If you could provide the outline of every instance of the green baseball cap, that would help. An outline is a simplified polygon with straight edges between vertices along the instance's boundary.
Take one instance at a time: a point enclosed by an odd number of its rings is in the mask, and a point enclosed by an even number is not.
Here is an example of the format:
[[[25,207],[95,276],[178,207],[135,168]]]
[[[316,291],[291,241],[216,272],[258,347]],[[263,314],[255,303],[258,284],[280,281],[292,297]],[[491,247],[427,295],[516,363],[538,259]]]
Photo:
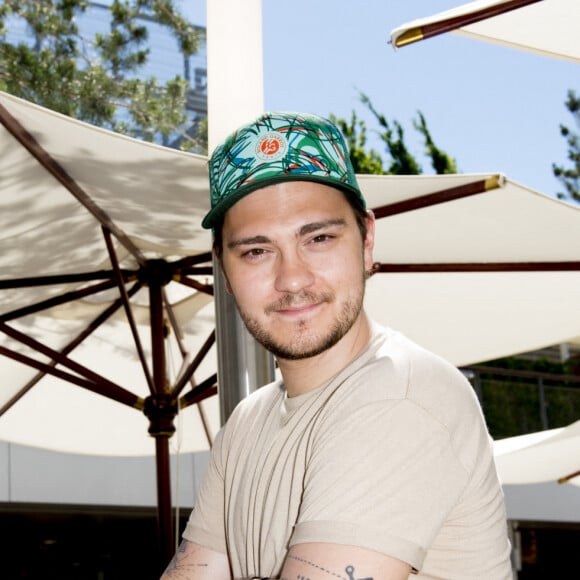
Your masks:
[[[338,188],[349,194],[364,210],[366,203],[357,182],[343,135],[337,127],[327,119],[310,114],[287,112],[269,112],[232,133],[213,153],[209,162],[211,209],[202,222],[202,226],[207,229],[213,228],[231,207],[246,195],[260,188],[286,181],[314,181]]]

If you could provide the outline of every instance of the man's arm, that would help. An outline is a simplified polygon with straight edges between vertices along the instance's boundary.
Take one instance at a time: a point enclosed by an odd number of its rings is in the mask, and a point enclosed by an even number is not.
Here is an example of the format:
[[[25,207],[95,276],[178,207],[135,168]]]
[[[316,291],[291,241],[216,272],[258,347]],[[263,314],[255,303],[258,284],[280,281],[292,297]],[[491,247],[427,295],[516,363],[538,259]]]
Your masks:
[[[297,578],[303,578],[311,580],[329,580],[333,578],[343,578],[347,580],[407,580],[411,571],[411,567],[400,560],[363,548],[333,544],[319,543],[305,543],[292,546],[288,554],[279,580],[293,580]]]
[[[220,553],[195,543],[187,540],[183,540],[176,553],[163,574],[160,580],[231,580],[231,575],[228,560],[226,554]]]

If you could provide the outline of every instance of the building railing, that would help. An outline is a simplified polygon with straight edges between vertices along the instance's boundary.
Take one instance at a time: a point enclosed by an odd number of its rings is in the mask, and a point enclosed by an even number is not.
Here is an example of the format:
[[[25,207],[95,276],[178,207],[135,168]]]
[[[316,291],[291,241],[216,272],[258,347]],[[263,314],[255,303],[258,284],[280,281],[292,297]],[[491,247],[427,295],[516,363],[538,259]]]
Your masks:
[[[494,438],[509,437],[537,431],[566,426],[580,418],[580,375],[549,373],[525,370],[509,369],[479,365],[472,365],[461,369],[470,381],[480,401],[490,432]]]

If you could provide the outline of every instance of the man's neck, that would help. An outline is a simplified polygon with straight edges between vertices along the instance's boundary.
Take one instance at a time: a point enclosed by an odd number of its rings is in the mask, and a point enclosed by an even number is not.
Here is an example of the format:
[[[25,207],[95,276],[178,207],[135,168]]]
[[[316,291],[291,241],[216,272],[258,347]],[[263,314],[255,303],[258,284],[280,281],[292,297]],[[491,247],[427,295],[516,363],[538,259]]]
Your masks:
[[[360,317],[346,334],[338,343],[318,355],[305,359],[294,360],[282,359],[277,360],[280,371],[283,378],[288,396],[292,397],[306,393],[316,388],[333,377],[350,363],[367,345],[371,337],[370,321],[362,312]]]

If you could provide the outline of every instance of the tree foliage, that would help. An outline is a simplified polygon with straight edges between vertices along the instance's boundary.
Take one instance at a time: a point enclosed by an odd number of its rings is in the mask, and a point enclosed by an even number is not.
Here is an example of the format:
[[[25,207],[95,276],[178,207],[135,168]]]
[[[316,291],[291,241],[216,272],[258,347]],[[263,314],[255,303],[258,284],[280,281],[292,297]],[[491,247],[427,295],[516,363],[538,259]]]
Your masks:
[[[385,152],[388,156],[388,160],[384,161],[380,153],[373,149],[369,149],[367,143],[367,124],[353,112],[349,121],[332,117],[344,134],[350,149],[352,162],[356,173],[363,174],[386,174],[415,175],[423,173],[421,165],[415,156],[410,151],[405,140],[405,133],[401,124],[397,120],[390,121],[374,107],[369,97],[361,93],[361,101],[373,115],[379,126],[377,133],[380,140],[385,144]],[[417,120],[413,120],[413,127],[422,135],[425,146],[425,154],[431,162],[435,174],[458,173],[455,160],[442,150],[436,146],[428,128],[424,115],[419,111]]]
[[[154,22],[171,32],[185,58],[198,50],[200,40],[197,31],[178,11],[171,0],[111,0],[107,10],[110,20],[108,27],[88,37],[86,25],[81,31],[78,23],[90,7],[88,0],[4,0],[0,5],[0,89],[69,116],[103,127],[150,141],[165,142],[186,124],[185,101],[188,82],[179,76],[163,84],[154,77],[141,78],[150,54],[147,22]],[[26,26],[27,35],[16,42],[11,32],[17,25]]]
[[[399,122],[395,120],[390,123],[384,115],[376,110],[368,96],[361,94],[361,100],[373,114],[378,123],[381,128],[379,135],[380,139],[385,143],[387,153],[390,155],[391,161],[386,173],[390,174],[411,175],[421,174],[421,167],[415,158],[409,151],[405,143],[404,136],[404,131]]]
[[[568,160],[571,162],[572,166],[568,168],[560,165],[552,164],[554,175],[558,178],[565,188],[565,192],[559,192],[558,197],[572,199],[576,201],[580,201],[580,136],[566,126],[560,124],[560,133],[566,139],[568,146]],[[577,129],[580,128],[580,97],[573,91],[569,91],[565,105],[574,118]]]
[[[436,174],[454,174],[458,172],[455,160],[442,150],[435,145],[427,126],[426,120],[423,114],[419,110],[418,115],[418,121],[414,119],[413,124],[416,130],[420,132],[424,139],[426,149],[426,153],[431,160],[432,166]]]
[[[365,122],[357,117],[356,113],[353,111],[349,121],[331,115],[331,120],[338,126],[345,137],[350,151],[350,156],[355,172],[359,174],[384,174],[383,161],[379,153],[372,149],[367,150],[367,131]]]

